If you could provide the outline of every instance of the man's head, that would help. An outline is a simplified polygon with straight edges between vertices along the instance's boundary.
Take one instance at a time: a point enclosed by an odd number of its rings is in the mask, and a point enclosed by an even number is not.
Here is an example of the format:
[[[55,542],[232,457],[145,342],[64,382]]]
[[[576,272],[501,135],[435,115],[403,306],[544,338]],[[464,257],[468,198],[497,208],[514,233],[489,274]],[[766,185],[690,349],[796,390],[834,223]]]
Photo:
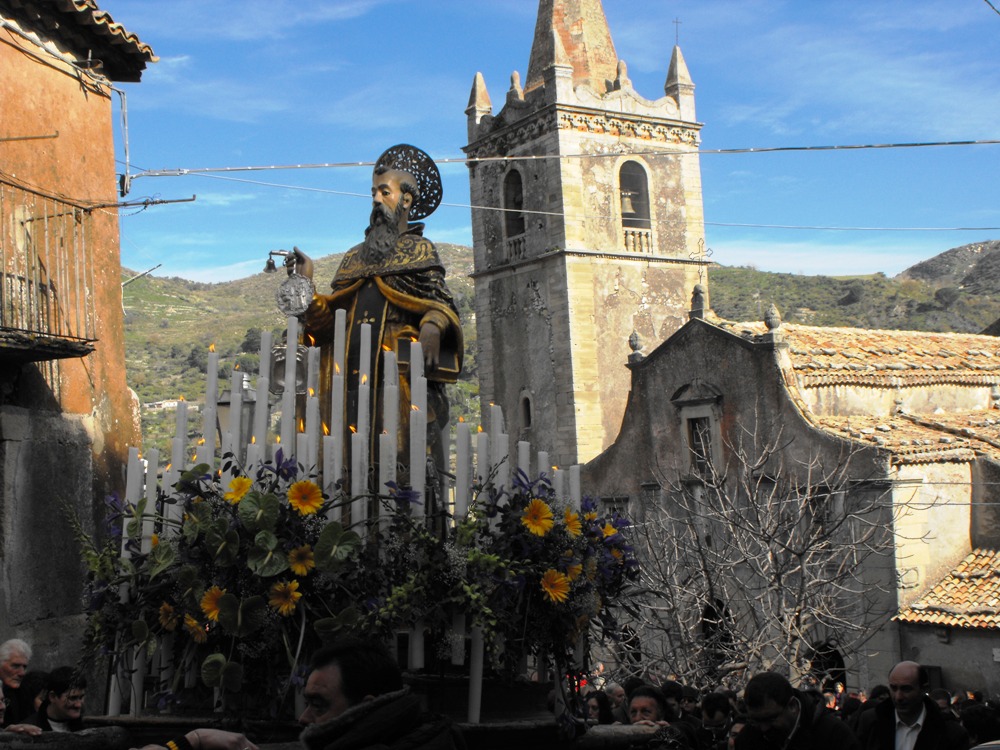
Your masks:
[[[889,690],[896,712],[901,720],[910,724],[918,718],[921,712],[923,703],[923,696],[926,690],[928,681],[926,670],[916,662],[910,661],[905,661],[897,664],[889,674]]]
[[[326,722],[339,716],[350,707],[384,694],[401,690],[403,686],[401,672],[394,658],[382,645],[372,642],[350,640],[318,651],[313,660],[313,666],[304,691],[306,706],[298,721],[304,725]]]
[[[744,692],[744,699],[747,707],[749,723],[757,727],[770,742],[780,744],[790,737],[798,722],[802,708],[800,699],[785,676],[770,671],[754,676],[748,683]]]
[[[18,688],[27,669],[32,653],[30,646],[21,639],[11,639],[0,645],[0,681],[8,688]]]
[[[657,687],[650,685],[641,685],[631,692],[629,703],[629,715],[631,723],[636,723],[640,721],[666,721],[668,714],[667,704],[662,691]]]
[[[717,740],[725,738],[731,722],[732,712],[732,707],[727,696],[718,692],[713,692],[704,696],[701,702],[701,719],[703,727]]]
[[[625,690],[619,683],[609,683],[605,691],[609,698],[613,708],[617,708],[622,705],[626,698]]]
[[[678,682],[671,680],[667,680],[661,684],[661,690],[665,698],[668,710],[668,714],[664,718],[671,721],[681,717],[681,702],[683,698],[683,686]]]
[[[85,676],[79,673],[72,667],[65,666],[54,669],[49,675],[46,696],[47,703],[46,714],[50,720],[60,722],[67,722],[81,719],[87,681]]]

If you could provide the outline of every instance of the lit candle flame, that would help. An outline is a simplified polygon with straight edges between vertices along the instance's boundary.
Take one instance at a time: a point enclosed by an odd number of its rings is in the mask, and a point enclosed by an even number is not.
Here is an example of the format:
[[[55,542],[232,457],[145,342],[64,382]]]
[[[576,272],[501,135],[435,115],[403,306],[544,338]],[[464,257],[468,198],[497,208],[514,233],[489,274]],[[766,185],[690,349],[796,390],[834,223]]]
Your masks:
[[[199,445],[204,445],[206,441],[204,437],[201,437],[197,443]]]
[[[315,344],[315,338],[310,334],[306,334],[306,338],[308,339],[308,343],[310,347],[314,346]]]
[[[383,350],[388,352],[392,351],[392,349],[389,345],[383,344],[382,346]]]
[[[338,363],[334,362],[334,374],[339,376],[340,372],[340,367]]]
[[[281,442],[281,438],[279,434],[276,438],[276,443],[280,443]]]
[[[357,429],[355,425],[350,425],[349,428],[352,433],[357,433]]]
[[[167,463],[169,464],[165,467],[164,471],[169,471],[172,467],[172,463]]]
[[[324,435],[330,435],[330,430],[329,426],[325,423],[323,423],[322,427]]]
[[[368,378],[367,374],[363,374],[361,378],[361,384],[363,385],[367,384],[367,378]]]
[[[415,404],[411,405],[411,410],[415,412],[419,412],[420,411],[419,407]]]
[[[458,420],[460,423],[464,423],[464,417],[460,416],[459,416]]]
[[[185,401],[185,398],[182,394],[180,397],[179,395],[178,401]]]
[[[235,370],[239,370],[240,368],[240,367],[239,363],[235,363],[233,369]]]
[[[298,421],[298,432],[300,432],[301,433],[305,431],[305,426],[304,419],[300,418]]]
[[[256,444],[256,437],[255,435],[251,437],[251,444]]]
[[[316,395],[315,389],[310,387],[308,390],[308,394],[311,398],[312,397]]]
[[[482,425],[479,425],[477,429],[477,432],[482,433],[483,431]]]
[[[215,346],[213,342],[209,347],[209,351],[213,353],[215,352]]]

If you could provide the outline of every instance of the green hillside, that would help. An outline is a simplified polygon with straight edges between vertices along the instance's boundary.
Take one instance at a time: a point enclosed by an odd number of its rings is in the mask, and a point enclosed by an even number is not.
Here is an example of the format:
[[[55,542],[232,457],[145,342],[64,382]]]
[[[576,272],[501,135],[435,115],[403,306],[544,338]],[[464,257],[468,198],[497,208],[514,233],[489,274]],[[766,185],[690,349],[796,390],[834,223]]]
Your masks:
[[[916,266],[894,279],[883,276],[834,277],[768,273],[749,268],[713,267],[709,274],[710,301],[717,314],[729,320],[759,320],[772,302],[786,321],[813,325],[941,331],[980,332],[1000,317],[1000,274],[992,271],[1000,262],[1000,242],[989,242],[952,249]],[[231,369],[237,365],[257,379],[260,329],[271,328],[277,341],[285,325],[273,299],[285,273],[261,274],[230,282],[209,284],[174,278],[143,277],[127,284],[122,292],[126,316],[126,352],[128,382],[144,404],[181,396],[192,402],[203,401],[209,344],[214,344],[220,355],[220,390],[227,388]],[[452,414],[478,424],[478,390],[471,248],[440,243],[439,250],[448,271],[448,282],[462,315],[466,339],[466,366],[462,381],[451,389]],[[143,429],[146,446],[168,452],[174,413],[143,408]],[[315,280],[322,290],[332,278],[341,256],[334,255],[316,260]],[[123,270],[123,280],[135,275]]]

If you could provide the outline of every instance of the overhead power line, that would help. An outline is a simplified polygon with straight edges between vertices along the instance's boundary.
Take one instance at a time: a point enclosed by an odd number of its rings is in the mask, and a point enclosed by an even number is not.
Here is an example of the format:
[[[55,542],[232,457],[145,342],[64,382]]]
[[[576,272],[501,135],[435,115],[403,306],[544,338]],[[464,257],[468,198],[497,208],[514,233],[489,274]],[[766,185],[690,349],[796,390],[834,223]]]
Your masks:
[[[974,140],[873,144],[863,144],[734,148],[730,149],[703,149],[672,152],[658,151],[645,151],[629,152],[633,156],[655,157],[693,155],[719,155],[791,152],[805,152],[948,147],[1000,144],[1000,140]],[[217,173],[263,171],[329,169],[357,168],[375,166],[373,160],[344,162],[277,165],[239,166],[143,170],[130,176],[134,179],[141,177],[165,177]],[[614,152],[602,154],[522,155],[468,158],[470,157],[447,157],[433,160],[437,164],[469,164],[495,162],[532,161],[559,159],[586,159],[619,158],[623,155]]]

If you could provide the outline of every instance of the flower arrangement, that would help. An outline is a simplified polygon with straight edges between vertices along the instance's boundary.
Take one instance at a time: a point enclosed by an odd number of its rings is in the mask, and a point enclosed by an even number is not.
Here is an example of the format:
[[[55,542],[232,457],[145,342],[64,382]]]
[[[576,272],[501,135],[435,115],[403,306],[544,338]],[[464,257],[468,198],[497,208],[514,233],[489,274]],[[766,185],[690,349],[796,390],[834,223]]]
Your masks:
[[[80,533],[90,574],[88,637],[91,654],[169,653],[171,677],[160,698],[177,702],[192,674],[244,707],[276,707],[315,648],[344,630],[357,630],[387,639],[418,625],[440,656],[451,650],[456,614],[483,631],[494,669],[510,676],[526,654],[546,655],[566,667],[586,632],[613,633],[616,603],[639,571],[627,538],[628,520],[618,514],[599,514],[596,501],[585,499],[578,510],[557,499],[547,477],[532,482],[520,472],[507,492],[491,484],[474,488],[476,497],[466,519],[427,518],[421,498],[392,485],[386,494],[367,500],[380,511],[371,523],[347,528],[338,518],[352,500],[341,492],[331,498],[280,452],[250,476],[240,471],[226,483],[200,465],[183,476],[170,494],[160,497],[157,509],[112,500],[110,519],[125,541],[114,535],[103,549]],[[141,539],[144,522],[157,531],[144,553]],[[235,468],[227,455],[223,471]]]

